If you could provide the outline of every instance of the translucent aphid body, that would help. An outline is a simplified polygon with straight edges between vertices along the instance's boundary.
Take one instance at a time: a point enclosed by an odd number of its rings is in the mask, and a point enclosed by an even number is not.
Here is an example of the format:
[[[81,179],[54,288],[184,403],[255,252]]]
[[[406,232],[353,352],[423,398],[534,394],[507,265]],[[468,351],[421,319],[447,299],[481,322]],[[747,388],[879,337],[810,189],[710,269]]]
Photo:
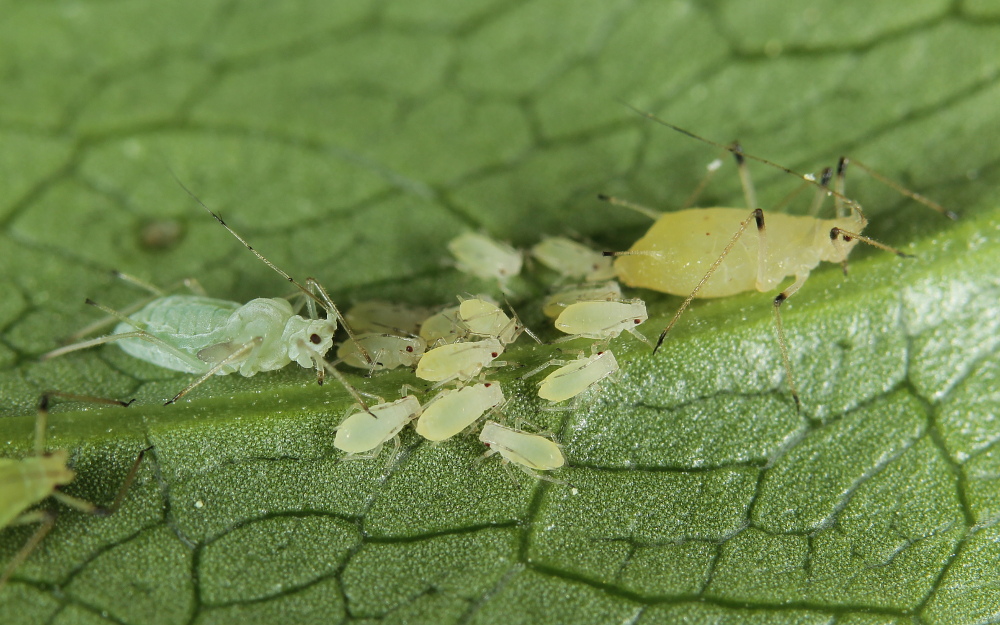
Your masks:
[[[504,345],[494,337],[479,341],[462,342],[438,346],[425,352],[416,369],[416,376],[421,379],[436,382],[443,382],[455,379],[467,380],[479,374],[482,369],[490,364],[504,352]]]
[[[381,403],[370,407],[368,413],[359,407],[352,408],[357,412],[350,412],[340,425],[335,428],[336,434],[334,444],[336,448],[346,452],[351,456],[364,457],[376,457],[385,442],[396,437],[399,433],[410,421],[419,416],[421,407],[416,397],[409,395],[393,402]]]
[[[489,447],[488,456],[499,453],[505,462],[511,462],[533,477],[543,477],[536,474],[531,470],[553,470],[564,466],[565,458],[560,448],[554,441],[541,435],[529,433],[504,426],[492,421],[486,421],[479,437],[480,441]]]
[[[568,305],[556,319],[555,328],[574,337],[580,337],[596,339],[608,339],[617,337],[622,331],[628,331],[641,340],[646,339],[634,329],[647,320],[648,316],[644,302],[638,299],[619,301],[584,301]]]
[[[453,306],[432,315],[423,321],[420,327],[419,336],[430,346],[436,346],[444,344],[453,343],[466,337],[468,332],[465,327],[461,325],[458,319],[459,306]]]
[[[751,290],[772,291],[789,275],[801,283],[820,262],[844,262],[858,240],[831,240],[831,231],[837,229],[859,233],[867,222],[858,215],[829,219],[774,213],[766,213],[767,236],[764,262],[758,266],[761,245],[759,236],[742,236],[723,262],[698,291],[697,298],[724,297]],[[615,259],[615,268],[620,279],[629,286],[685,296],[691,293],[722,253],[749,213],[747,208],[699,208],[663,213],[649,231],[628,250],[644,252],[640,255],[626,255]]]
[[[415,367],[427,348],[425,341],[418,336],[400,336],[392,334],[370,333],[356,334],[355,339],[348,339],[338,346],[337,357],[346,364],[353,367],[372,370],[394,369],[400,366]],[[358,349],[358,343],[362,345],[365,351],[372,359],[371,363],[366,362],[363,352]]]
[[[615,281],[611,280],[606,282],[592,285],[579,285],[566,288],[546,297],[542,306],[543,314],[550,318],[556,319],[568,305],[583,301],[610,301],[623,299],[620,285]]]
[[[26,512],[30,508],[50,497],[67,506],[88,514],[107,516],[115,512],[138,471],[145,451],[139,453],[112,506],[108,508],[102,508],[82,499],[62,493],[58,487],[69,485],[77,475],[67,466],[70,453],[66,450],[43,451],[49,396],[45,395],[40,402],[36,422],[34,455],[20,459],[0,458],[0,529],[15,524],[40,523],[38,530],[0,573],[0,590],[4,586],[12,573],[52,528],[56,519],[56,513],[50,510],[38,509]],[[121,402],[93,399],[102,403],[125,404]]]
[[[475,298],[462,301],[458,313],[457,320],[460,325],[464,327],[467,335],[482,337],[495,338],[505,345],[509,344],[515,341],[525,329],[516,318],[509,318],[496,304],[481,298]]]
[[[504,403],[505,399],[500,384],[495,382],[467,386],[457,389],[448,389],[441,392],[425,405],[422,413],[416,423],[416,432],[427,440],[440,441],[450,438],[463,431],[477,421],[488,411]]]
[[[357,303],[344,313],[345,319],[356,333],[361,334],[371,333],[396,334],[402,336],[411,336],[417,334],[422,321],[430,314],[429,309],[378,300]]]
[[[539,262],[560,274],[563,278],[591,281],[608,280],[615,277],[615,270],[611,263],[611,259],[583,244],[561,236],[549,236],[544,238],[531,249],[531,253]]]
[[[501,286],[505,285],[506,281],[520,273],[523,262],[523,256],[519,251],[506,244],[494,240],[482,234],[467,232],[451,240],[447,246],[457,261],[458,268],[462,271],[486,280],[498,280]]]
[[[619,366],[611,350],[606,350],[587,357],[583,357],[565,364],[551,373],[543,379],[539,386],[538,393],[539,397],[554,402],[560,402],[576,397],[594,385],[615,373],[619,370]]]

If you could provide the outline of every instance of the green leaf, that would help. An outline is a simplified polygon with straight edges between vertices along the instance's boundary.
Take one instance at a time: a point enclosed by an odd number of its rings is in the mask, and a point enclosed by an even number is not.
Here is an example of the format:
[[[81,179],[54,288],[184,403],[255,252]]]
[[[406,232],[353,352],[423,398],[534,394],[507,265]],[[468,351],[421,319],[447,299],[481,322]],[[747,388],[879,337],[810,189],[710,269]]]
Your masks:
[[[986,623],[999,619],[1000,361],[998,181],[1000,170],[993,139],[1000,124],[1000,15],[989,2],[911,2],[905,11],[861,2],[473,2],[426,1],[387,3],[11,3],[0,26],[0,156],[5,182],[0,200],[0,436],[6,457],[29,454],[37,398],[45,389],[137,400],[129,409],[58,403],[50,419],[49,448],[68,448],[77,478],[65,492],[110,504],[139,450],[152,446],[120,512],[96,519],[62,507],[56,526],[0,592],[0,622],[171,624],[375,621],[422,623]],[[271,260],[300,280],[316,276],[342,305],[372,297],[423,305],[447,305],[457,293],[498,291],[447,266],[445,243],[464,230],[479,229],[527,248],[543,233],[581,234],[605,249],[624,249],[648,227],[642,218],[595,201],[604,192],[663,209],[681,206],[719,151],[633,114],[622,101],[724,144],[738,137],[747,151],[799,171],[816,171],[845,153],[962,214],[955,224],[852,170],[847,189],[872,219],[866,234],[917,256],[910,260],[859,247],[847,275],[824,264],[781,310],[804,410],[792,406],[772,328],[770,294],[752,293],[693,304],[656,355],[627,335],[612,342],[623,375],[567,412],[548,412],[517,368],[496,373],[512,401],[507,412],[558,434],[571,466],[552,475],[573,486],[510,477],[493,461],[473,466],[483,446],[471,436],[430,446],[407,430],[396,460],[341,462],[332,431],[351,402],[346,393],[300,369],[211,379],[176,406],[159,405],[191,380],[105,346],[40,363],[37,357],[100,316],[84,298],[121,309],[142,295],[107,273],[116,268],[163,287],[193,276],[214,296],[239,301],[286,294],[288,287],[180,191],[170,170]],[[512,284],[511,301],[532,328],[556,338],[537,307],[552,277],[534,267]],[[797,187],[795,178],[756,163],[751,171],[765,210]],[[701,205],[743,205],[738,180],[726,167],[703,193]],[[651,307],[645,334],[654,336],[678,308],[680,298],[636,291]],[[413,373],[401,371],[371,378],[348,374],[357,387],[391,398]],[[531,367],[559,354],[561,347],[521,342],[504,359]],[[9,561],[35,529],[19,525],[0,534],[0,563]]]

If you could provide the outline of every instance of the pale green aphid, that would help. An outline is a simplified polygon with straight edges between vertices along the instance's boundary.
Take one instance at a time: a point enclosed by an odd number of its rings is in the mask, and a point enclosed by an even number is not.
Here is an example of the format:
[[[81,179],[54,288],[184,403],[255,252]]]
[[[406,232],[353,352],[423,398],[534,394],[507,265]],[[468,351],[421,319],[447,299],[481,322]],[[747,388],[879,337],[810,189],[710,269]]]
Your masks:
[[[426,342],[418,336],[400,336],[392,334],[370,333],[363,333],[345,341],[338,347],[337,358],[349,366],[375,371],[396,368],[400,366],[415,367],[426,350]],[[364,355],[366,353],[372,358],[372,363],[366,362]],[[358,347],[359,343],[364,349],[364,353]]]
[[[411,336],[417,334],[422,321],[428,316],[431,310],[421,307],[414,307],[401,304],[378,300],[372,300],[356,304],[344,313],[344,317],[356,334],[372,333],[393,334],[404,336]]]
[[[20,459],[0,458],[0,529],[13,525],[42,523],[0,575],[0,589],[2,589],[13,572],[28,556],[52,528],[57,518],[56,511],[41,509],[25,512],[29,508],[50,497],[67,506],[88,514],[107,516],[116,511],[138,471],[145,450],[139,453],[114,502],[110,507],[104,508],[61,492],[58,488],[70,484],[75,478],[75,472],[68,467],[69,451],[62,449],[45,453],[44,442],[48,410],[49,396],[45,394],[40,401],[36,418],[34,455]],[[122,402],[95,399],[95,401],[126,405]]]
[[[587,357],[582,356],[576,360],[572,361],[553,360],[532,372],[536,372],[542,368],[554,365],[564,365],[544,378],[539,386],[538,393],[539,397],[554,402],[561,402],[577,396],[596,384],[615,373],[619,370],[619,366],[611,350],[604,350]]]
[[[562,236],[549,236],[544,238],[531,249],[531,254],[541,263],[568,279],[592,281],[608,280],[614,278],[616,274],[611,259],[583,244]]]
[[[636,331],[636,327],[647,320],[648,316],[644,302],[638,299],[615,301],[584,301],[568,305],[556,319],[554,327],[570,336],[558,340],[569,340],[575,338],[588,338],[606,340],[617,337],[622,331],[626,331],[644,342],[650,343],[645,337]]]
[[[479,341],[464,342],[442,345],[426,351],[418,364],[415,373],[418,378],[429,381],[444,383],[453,380],[468,380],[479,374],[483,368],[489,365],[504,352],[504,345],[494,337]]]
[[[616,281],[612,280],[604,283],[592,285],[578,285],[564,289],[549,296],[543,301],[542,310],[544,315],[553,319],[557,318],[568,305],[582,301],[609,301],[622,299],[622,293],[620,285]]]
[[[452,306],[432,315],[424,320],[420,327],[419,336],[424,339],[428,346],[436,346],[453,343],[464,338],[467,334],[467,330],[459,324],[458,318],[459,306]]]
[[[336,448],[348,453],[347,459],[374,458],[378,456],[385,442],[393,438],[398,446],[398,435],[409,422],[419,416],[422,408],[415,396],[407,395],[401,399],[391,402],[382,402],[372,406],[366,411],[360,406],[352,407],[341,424],[335,428],[336,433],[334,443]]]
[[[363,405],[361,398],[339,373],[325,361],[325,355],[331,348],[341,314],[323,287],[310,278],[308,288],[300,284],[258,252],[218,216],[192,194],[194,198],[228,231],[261,260],[284,278],[299,288],[305,297],[310,318],[296,314],[288,301],[280,298],[259,298],[244,304],[196,295],[170,295],[156,298],[129,316],[87,300],[121,322],[110,335],[79,342],[49,352],[41,358],[46,359],[109,342],[117,342],[124,351],[135,357],[168,369],[201,375],[167,402],[173,403],[212,376],[237,372],[248,377],[260,372],[280,369],[294,361],[302,367],[315,368],[320,382],[328,371]],[[315,318],[317,304],[325,310],[326,318]],[[355,333],[345,324],[345,330],[353,337]]]
[[[458,323],[466,329],[467,335],[482,337],[490,337],[495,338],[505,345],[512,343],[527,329],[520,323],[516,316],[512,318],[508,317],[497,305],[485,299],[478,297],[465,300],[460,304],[457,319]]]
[[[458,268],[462,271],[486,280],[497,280],[504,289],[507,281],[520,273],[524,261],[521,252],[504,243],[499,242],[479,233],[467,232],[451,240],[446,246],[457,261]]]
[[[503,404],[505,400],[500,384],[496,382],[486,382],[481,384],[466,386],[459,389],[447,389],[442,391],[423,407],[423,411],[416,423],[416,432],[427,440],[440,441],[450,438],[461,432],[479,420],[486,412]]]
[[[513,463],[524,472],[536,478],[559,483],[563,483],[547,476],[538,474],[533,470],[553,470],[564,466],[565,458],[558,444],[546,437],[507,427],[493,421],[486,421],[478,439],[490,449],[484,454],[484,458],[499,453],[505,462]]]

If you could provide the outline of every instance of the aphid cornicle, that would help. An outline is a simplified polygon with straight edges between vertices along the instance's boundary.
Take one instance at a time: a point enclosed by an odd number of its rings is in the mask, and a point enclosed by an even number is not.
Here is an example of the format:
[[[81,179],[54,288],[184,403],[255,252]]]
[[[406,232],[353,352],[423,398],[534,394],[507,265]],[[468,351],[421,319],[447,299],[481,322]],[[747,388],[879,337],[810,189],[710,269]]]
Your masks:
[[[490,449],[482,457],[486,458],[499,453],[505,463],[514,463],[519,469],[535,478],[562,484],[562,482],[548,476],[536,473],[535,470],[553,470],[564,466],[565,458],[558,444],[544,436],[507,427],[493,421],[486,421],[478,439]]]
[[[482,384],[466,386],[459,389],[447,389],[442,391],[423,407],[423,411],[416,423],[416,432],[429,441],[442,441],[458,434],[480,419],[486,412],[504,403],[505,398],[499,382],[486,382]]]
[[[628,286],[644,288],[687,297],[659,337],[654,352],[694,298],[723,297],[750,290],[773,291],[789,275],[795,280],[773,299],[773,308],[777,334],[788,385],[797,409],[800,403],[781,323],[780,305],[800,289],[819,262],[840,262],[846,271],[847,256],[859,241],[904,257],[909,256],[900,251],[861,235],[868,222],[859,204],[844,195],[845,172],[849,159],[841,157],[835,172],[825,169],[818,182],[814,176],[800,174],[764,159],[746,154],[737,143],[725,145],[711,141],[645,113],[637,112],[677,132],[731,152],[737,162],[747,208],[699,208],[660,213],[624,200],[602,195],[600,199],[644,213],[657,220],[647,233],[626,252],[604,252],[616,257],[615,268],[619,278]],[[757,206],[754,189],[746,166],[747,158],[775,167],[817,188],[809,216],[766,213]],[[857,166],[901,193],[952,219],[958,216],[939,205],[889,180],[854,160]],[[816,216],[825,198],[831,195],[835,198],[835,218],[822,220]],[[744,236],[751,225],[755,226],[756,236]],[[834,189],[828,188],[833,178]]]
[[[305,287],[258,252],[188,190],[183,188],[221,225],[264,263],[300,290],[310,313],[309,318],[296,314],[288,300],[277,298],[258,298],[244,304],[196,295],[166,295],[134,279],[130,279],[160,295],[132,314],[126,315],[87,299],[89,304],[96,306],[121,322],[110,335],[71,344],[44,354],[44,359],[114,341],[128,354],[168,369],[201,375],[165,403],[173,403],[212,376],[238,372],[244,376],[282,368],[293,361],[306,368],[315,368],[319,381],[329,372],[364,406],[360,396],[338,371],[326,362],[325,355],[332,346],[338,318],[352,339],[354,334],[323,287],[310,278]],[[325,310],[326,318],[316,318],[317,305]],[[369,360],[371,356],[362,350],[362,356]]]
[[[0,458],[0,529],[17,524],[40,523],[39,527],[0,574],[0,589],[2,589],[11,575],[52,528],[56,520],[56,511],[41,509],[25,512],[34,505],[50,497],[67,506],[88,514],[107,516],[116,511],[137,474],[146,449],[139,452],[112,505],[105,508],[61,492],[58,488],[69,484],[76,478],[75,472],[68,467],[69,453],[63,449],[45,452],[44,443],[50,394],[63,395],[74,399],[121,405],[128,405],[122,402],[57,393],[42,395],[38,408],[35,429],[34,455],[21,459]]]

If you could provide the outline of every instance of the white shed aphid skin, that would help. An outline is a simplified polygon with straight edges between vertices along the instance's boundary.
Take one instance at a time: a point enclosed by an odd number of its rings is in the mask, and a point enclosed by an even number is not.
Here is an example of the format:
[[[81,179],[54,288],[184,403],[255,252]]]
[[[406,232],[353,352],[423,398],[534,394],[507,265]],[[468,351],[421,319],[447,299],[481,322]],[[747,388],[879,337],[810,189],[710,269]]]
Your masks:
[[[565,465],[565,458],[558,444],[544,436],[507,427],[493,421],[486,421],[478,439],[490,449],[482,457],[487,458],[495,454],[500,454],[505,464],[512,463],[519,469],[535,478],[561,484],[565,482],[534,472],[557,469]]]
[[[619,371],[619,366],[611,350],[603,350],[588,356],[582,356],[572,361],[554,359],[538,367],[522,377],[528,377],[549,366],[562,365],[543,379],[539,386],[538,396],[554,403],[561,402],[576,397],[598,383]]]
[[[497,280],[502,290],[506,290],[507,281],[520,273],[523,263],[523,256],[521,252],[506,244],[479,233],[467,232],[451,240],[447,246],[457,262],[457,267],[462,271],[485,280]]]
[[[277,273],[298,288],[305,297],[310,318],[296,314],[287,300],[279,298],[259,298],[245,304],[195,295],[170,295],[150,300],[144,307],[129,316],[88,299],[87,303],[100,309],[120,322],[111,334],[65,346],[44,354],[42,360],[109,342],[117,342],[126,353],[160,367],[201,375],[164,404],[173,403],[214,375],[224,375],[235,372],[248,377],[258,372],[279,369],[293,361],[306,368],[315,368],[320,384],[329,371],[361,405],[366,405],[359,393],[323,358],[332,346],[338,318],[352,339],[354,334],[323,287],[310,277],[307,289],[257,251],[181,183],[182,188],[253,254]],[[320,319],[315,316],[317,304],[325,310],[326,318]]]
[[[789,388],[797,410],[801,404],[795,385],[779,309],[782,303],[797,292],[820,262],[840,262],[846,274],[848,254],[859,241],[903,257],[910,257],[901,251],[861,235],[868,222],[860,205],[844,195],[845,174],[848,158],[839,159],[833,190],[828,186],[834,172],[826,169],[818,182],[814,175],[804,175],[765,159],[744,153],[738,143],[726,145],[709,140],[643,112],[635,110],[640,114],[679,133],[731,152],[737,163],[747,208],[700,208],[661,213],[618,198],[599,196],[602,200],[639,211],[657,220],[649,231],[626,252],[604,252],[616,257],[615,268],[619,278],[628,285],[687,297],[657,340],[654,353],[694,298],[722,297],[751,290],[772,291],[788,276],[795,276],[794,282],[779,293],[773,300],[775,327]],[[747,158],[787,172],[818,189],[811,208],[813,216],[798,216],[769,212],[765,229],[765,212],[757,206],[754,189],[746,165]],[[934,202],[897,184],[855,160],[855,165],[902,194],[952,219],[958,216]],[[835,219],[815,218],[824,199],[831,194],[835,199]],[[752,222],[756,225],[757,237],[741,237]],[[703,231],[706,236],[692,236]]]
[[[378,300],[372,300],[355,304],[348,310],[343,315],[356,334],[372,333],[395,334],[401,336],[412,336],[418,333],[421,323],[430,313],[429,309],[421,307],[414,307],[401,304]]]
[[[496,382],[485,382],[481,384],[465,386],[459,389],[445,389],[439,393],[425,405],[419,418],[416,422],[416,432],[429,441],[442,441],[456,435],[471,426],[487,412],[503,404],[505,399],[501,386]]]
[[[505,345],[513,343],[522,333],[526,333],[538,342],[539,340],[520,320],[512,311],[512,317],[508,317],[499,306],[488,300],[481,297],[478,297],[461,301],[456,321],[464,327],[467,336],[486,337],[496,338]]]
[[[609,340],[616,337],[623,331],[627,331],[640,340],[652,346],[648,339],[637,331],[636,327],[647,320],[648,316],[644,302],[638,299],[614,301],[583,301],[568,305],[555,320],[555,328],[571,336],[558,339],[558,342],[582,337],[603,340]]]
[[[591,285],[578,285],[561,290],[549,296],[543,301],[542,310],[544,315],[553,319],[557,318],[568,305],[583,301],[613,301],[622,299],[622,293],[621,288],[617,281],[612,280],[604,283]]]
[[[443,345],[428,350],[418,363],[415,373],[418,378],[442,384],[455,380],[470,380],[481,372],[484,367],[491,365],[497,366],[506,363],[494,362],[504,351],[504,346],[498,339],[488,338],[480,341],[463,342]]]
[[[547,267],[558,273],[564,278],[576,280],[595,281],[608,280],[614,278],[616,274],[610,258],[604,256],[601,252],[594,250],[583,244],[562,236],[546,236],[531,249],[532,256]]]
[[[34,451],[33,455],[22,459],[0,458],[0,529],[13,525],[40,523],[39,527],[7,565],[0,573],[0,589],[2,589],[16,568],[26,559],[53,527],[58,514],[52,509],[38,509],[25,511],[49,497],[63,504],[84,513],[99,516],[109,516],[119,508],[126,493],[136,477],[146,450],[139,452],[112,505],[101,507],[82,499],[60,492],[59,487],[70,484],[76,477],[75,472],[68,467],[69,453],[66,449],[45,452],[45,436],[50,396],[60,396],[76,400],[127,406],[131,403],[50,391],[41,397],[36,417]]]
[[[415,367],[426,350],[427,343],[418,336],[400,336],[393,334],[371,333],[357,334],[354,339],[348,339],[339,345],[337,353],[338,360],[352,367],[376,371],[396,368],[400,366]],[[362,351],[356,346],[359,342],[372,359],[371,363],[366,362]]]
[[[355,405],[348,410],[343,421],[335,429],[334,446],[348,454],[344,459],[372,459],[379,455],[385,442],[394,440],[397,451],[399,447],[398,435],[407,424],[420,415],[421,405],[414,395],[407,395],[401,399],[391,402],[381,401],[365,410],[363,406]]]

